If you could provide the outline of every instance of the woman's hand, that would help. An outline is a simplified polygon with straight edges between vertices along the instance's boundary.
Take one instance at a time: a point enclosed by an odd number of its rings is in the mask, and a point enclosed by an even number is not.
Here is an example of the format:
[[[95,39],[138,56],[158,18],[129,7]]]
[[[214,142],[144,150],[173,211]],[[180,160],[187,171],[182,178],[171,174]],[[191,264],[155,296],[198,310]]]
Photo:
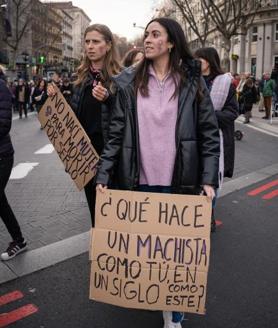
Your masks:
[[[103,193],[107,190],[107,186],[105,186],[101,184],[97,184],[96,189],[96,190],[101,192],[102,193]]]
[[[94,96],[97,100],[102,102],[106,100],[109,96],[108,90],[102,86],[101,82],[100,82],[93,88],[92,92],[93,98]]]
[[[203,188],[205,194],[209,199],[213,200],[213,199],[215,196],[215,191],[213,187],[209,185],[204,185]]]
[[[50,97],[54,96],[57,92],[55,90],[52,84],[48,84],[47,89],[47,95]]]

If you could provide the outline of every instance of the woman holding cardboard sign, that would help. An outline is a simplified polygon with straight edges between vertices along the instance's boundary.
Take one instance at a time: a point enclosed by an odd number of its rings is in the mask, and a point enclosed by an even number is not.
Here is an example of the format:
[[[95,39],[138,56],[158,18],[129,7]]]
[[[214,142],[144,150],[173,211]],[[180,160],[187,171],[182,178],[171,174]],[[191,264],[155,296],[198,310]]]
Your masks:
[[[108,126],[110,119],[111,106],[113,102],[113,90],[111,76],[119,73],[121,69],[118,59],[118,57],[112,32],[107,26],[99,24],[95,24],[88,27],[84,34],[84,54],[82,62],[77,71],[77,79],[74,84],[73,96],[71,102],[71,106],[84,129],[91,141],[96,151],[101,154],[107,136]],[[92,223],[94,227],[94,212],[96,192],[94,183],[91,180],[85,187],[85,192],[91,215]],[[53,95],[53,87],[48,87],[48,95]]]
[[[149,23],[145,29],[144,42],[145,57],[136,67],[125,69],[115,80],[118,90],[111,118],[108,141],[104,147],[96,180],[98,189],[103,193],[112,180],[112,171],[120,189],[189,194],[197,194],[204,192],[211,199],[215,196],[214,190],[218,185],[218,168],[220,147],[218,127],[211,100],[203,79],[201,75],[201,66],[199,61],[194,60],[190,52],[181,26],[174,20],[167,18],[156,18]],[[183,315],[178,312],[163,312],[164,328],[180,328]]]

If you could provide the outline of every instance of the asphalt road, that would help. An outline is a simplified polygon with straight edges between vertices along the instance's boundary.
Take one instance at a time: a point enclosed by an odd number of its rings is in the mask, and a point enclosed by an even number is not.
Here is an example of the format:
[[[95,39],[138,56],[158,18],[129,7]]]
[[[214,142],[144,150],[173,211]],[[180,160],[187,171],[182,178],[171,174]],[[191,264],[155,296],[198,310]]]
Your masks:
[[[278,289],[277,285],[278,267],[277,251],[278,247],[277,230],[278,205],[277,184],[278,175],[276,174],[220,198],[217,204],[216,218],[221,224],[212,238],[210,267],[208,281],[207,312],[205,316],[187,314],[182,327],[201,328],[278,328],[278,314],[277,308],[278,300]],[[162,315],[158,312],[131,310],[95,302],[88,300],[89,282],[89,269],[88,252],[45,269],[0,285],[0,327],[5,327],[11,321],[10,327],[35,328],[67,328],[86,327],[103,328],[107,327],[128,328],[150,327],[158,328],[163,326]],[[242,141],[236,141],[236,155],[235,178],[243,179],[248,174],[278,162],[277,138],[254,131],[240,125],[245,134]],[[62,189],[55,197],[62,198],[51,202],[51,192],[44,189],[51,184],[45,184],[40,195],[28,191],[29,203],[23,210],[15,204],[16,212],[23,213],[26,218],[25,230],[29,229],[27,217],[32,211],[33,202],[38,220],[32,217],[33,225],[37,222],[37,230],[42,224],[43,234],[51,236],[60,229],[59,221],[63,212],[71,202],[67,203]],[[71,183],[58,171],[62,167],[53,154],[40,157],[38,166],[22,181],[10,181],[9,196],[13,196],[21,185],[35,186],[43,175],[49,174],[54,186],[59,186],[64,183],[67,188]],[[34,152],[38,147],[42,147],[47,141],[30,118],[28,122],[16,122],[17,129],[14,133],[15,146],[18,150],[17,163],[29,152],[32,160],[36,159]],[[79,218],[85,221],[86,213],[82,211],[86,204],[78,205],[79,194],[69,187],[75,206],[80,206],[82,214]],[[36,202],[38,197],[47,197],[50,206],[41,204],[43,217],[39,217],[40,212]],[[55,222],[55,215],[46,216],[49,210],[56,211],[60,203],[64,204],[59,210]],[[27,142],[29,133],[37,133],[34,141]],[[74,208],[69,211],[71,213],[69,225],[74,223]],[[64,213],[62,228],[65,230],[67,217]],[[69,230],[72,235],[76,234],[74,225]],[[87,222],[83,222],[82,229],[88,230]],[[53,221],[49,225],[43,226],[45,220]],[[56,174],[49,173],[46,163]],[[0,231],[3,235],[6,231],[0,227]],[[22,129],[24,123],[29,129]],[[55,176],[58,181],[55,185]]]
[[[249,192],[278,178],[274,176],[269,179],[219,199],[217,214],[217,219],[223,221],[216,233],[212,235],[211,259],[208,282],[207,312],[205,316],[190,314],[186,315],[186,319],[183,323],[183,327],[200,328],[277,328],[278,313],[277,309],[278,299],[277,277],[278,273],[277,242],[277,221],[278,203],[275,197],[269,200],[261,199],[268,191],[261,192],[255,196],[248,196]],[[85,327],[102,328],[106,327],[129,328],[151,327],[156,328],[162,327],[161,313],[156,312],[129,310],[88,300],[89,280],[89,270],[88,253],[84,254],[43,270],[7,283],[1,286],[1,295],[18,290],[24,294],[23,298],[0,307],[1,313],[8,312],[28,304],[32,304],[39,308],[37,312],[13,324],[13,327],[32,328],[44,327],[55,328],[63,327],[68,328]]]

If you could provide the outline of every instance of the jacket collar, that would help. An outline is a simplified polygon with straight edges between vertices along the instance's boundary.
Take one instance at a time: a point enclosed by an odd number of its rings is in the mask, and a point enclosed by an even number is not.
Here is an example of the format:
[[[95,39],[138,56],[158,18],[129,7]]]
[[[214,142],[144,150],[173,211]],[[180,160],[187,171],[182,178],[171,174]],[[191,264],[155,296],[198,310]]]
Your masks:
[[[133,82],[133,81],[135,77],[135,68],[136,67],[132,66],[125,69],[119,74],[115,76],[112,78],[119,87],[123,88]]]
[[[119,74],[113,77],[113,79],[118,86],[122,88],[126,87],[127,86],[133,82],[135,77],[136,67],[131,66],[125,69]],[[201,74],[201,64],[199,60],[191,59],[184,63],[183,66],[184,72],[186,73],[189,79],[189,81],[191,81],[195,78],[200,78]]]

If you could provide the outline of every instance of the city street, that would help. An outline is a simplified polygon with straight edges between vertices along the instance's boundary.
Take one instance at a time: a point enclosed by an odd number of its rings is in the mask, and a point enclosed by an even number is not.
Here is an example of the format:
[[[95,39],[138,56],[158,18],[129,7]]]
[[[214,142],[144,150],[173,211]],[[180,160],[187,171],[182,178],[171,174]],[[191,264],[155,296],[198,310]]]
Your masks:
[[[21,226],[29,247],[27,252],[8,262],[0,262],[0,327],[44,328],[75,328],[136,327],[159,328],[164,326],[160,312],[129,310],[88,300],[89,286],[89,266],[88,255],[90,220],[86,202],[83,192],[79,192],[64,170],[63,166],[48,140],[37,119],[36,114],[32,114],[26,119],[18,120],[15,114],[11,134],[15,150],[14,170],[7,189],[7,195]],[[218,226],[216,233],[211,236],[211,249],[210,266],[208,279],[207,314],[203,316],[190,314],[185,316],[183,327],[202,328],[276,328],[278,320],[278,291],[277,286],[278,264],[277,252],[278,174],[278,121],[272,124],[260,121],[258,111],[254,111],[253,123],[249,126],[243,125],[241,116],[235,126],[244,132],[243,140],[236,141],[236,157],[234,178],[226,180],[217,203],[216,217]],[[3,225],[0,221],[0,250],[5,249],[10,239]]]
[[[0,328],[278,328],[278,237],[278,1],[196,0],[144,0],[131,2],[125,1],[0,0]]]

